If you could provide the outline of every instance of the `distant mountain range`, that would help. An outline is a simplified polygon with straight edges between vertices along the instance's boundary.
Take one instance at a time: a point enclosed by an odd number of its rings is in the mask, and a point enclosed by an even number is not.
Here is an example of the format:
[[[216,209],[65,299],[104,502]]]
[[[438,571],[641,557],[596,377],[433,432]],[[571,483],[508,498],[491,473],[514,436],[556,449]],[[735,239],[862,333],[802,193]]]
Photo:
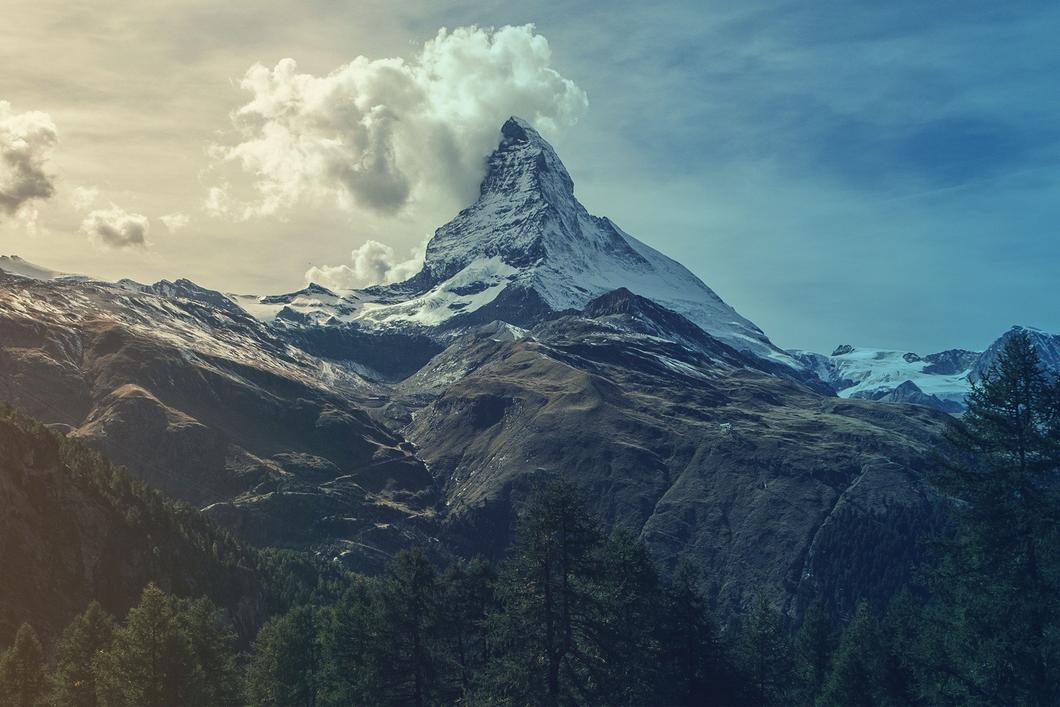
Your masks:
[[[712,602],[737,607],[760,593],[794,614],[819,595],[844,610],[860,597],[883,598],[904,580],[918,552],[917,538],[937,521],[939,501],[924,478],[941,430],[1000,345],[982,353],[955,350],[927,356],[840,346],[831,356],[780,349],[687,269],[582,207],[557,153],[526,123],[513,117],[503,125],[477,200],[433,235],[421,273],[402,283],[336,293],[314,284],[294,293],[266,296],[224,295],[183,279],[147,284],[61,275],[13,257],[0,258],[0,399],[101,452],[174,498],[185,500],[251,543],[311,550],[372,572],[399,548],[420,544],[436,556],[502,554],[521,502],[535,482],[551,478],[570,478],[588,491],[593,510],[609,528],[626,528],[642,538],[665,569],[686,558],[702,569]],[[1032,330],[1045,362],[1060,364],[1059,338]]]
[[[998,353],[1012,336],[1021,332],[1029,335],[1046,367],[1060,371],[1060,335],[1050,334],[1031,327],[1013,326],[982,352],[954,349],[923,356],[910,352],[864,348],[847,345],[839,346],[829,355],[794,350],[789,352],[824,381],[830,384],[840,397],[914,403],[953,413],[963,412],[965,399],[973,382],[979,380],[992,366]]]

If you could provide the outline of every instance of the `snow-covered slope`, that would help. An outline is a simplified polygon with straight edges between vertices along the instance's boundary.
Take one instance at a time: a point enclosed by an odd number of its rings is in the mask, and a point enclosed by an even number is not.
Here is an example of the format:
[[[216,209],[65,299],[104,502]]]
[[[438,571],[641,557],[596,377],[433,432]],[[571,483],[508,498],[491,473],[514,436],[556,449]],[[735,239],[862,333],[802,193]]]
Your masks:
[[[961,406],[970,388],[968,376],[979,356],[976,352],[954,350],[923,356],[910,352],[859,347],[842,345],[829,355],[800,351],[791,352],[822,379],[834,387],[841,398],[886,399],[907,382],[914,384],[917,390],[927,396],[937,398],[942,404],[932,406],[951,411],[958,409],[953,405]]]
[[[1012,336],[1020,332],[1027,333],[1038,351],[1043,367],[1060,373],[1060,337],[1032,327],[1014,326],[1001,336],[984,352],[953,349],[924,356],[910,352],[841,345],[830,355],[801,351],[790,351],[804,366],[833,387],[840,397],[915,402],[952,412],[962,409],[972,381],[976,380],[995,363],[997,356]]]
[[[292,345],[276,331],[252,317],[221,293],[203,288],[188,280],[165,281],[146,286],[126,279],[113,283],[78,277],[39,278],[22,275],[13,276],[5,270],[0,276],[0,321],[22,322],[54,329],[78,329],[89,325],[118,325],[138,335],[171,347],[206,367],[232,363],[294,380],[322,390],[341,390],[357,394],[373,387],[359,375],[355,367],[338,362],[323,361]],[[233,376],[232,368],[221,366],[224,375]]]
[[[978,359],[970,374],[971,380],[977,380],[992,367],[996,360],[997,356],[1012,337],[1019,333],[1027,334],[1037,351],[1043,367],[1060,372],[1060,335],[1048,333],[1034,327],[1013,326],[1010,330],[997,339]]]
[[[0,257],[0,271],[16,276],[39,280],[51,280],[61,276],[62,274],[31,263],[16,255],[4,255]]]
[[[801,369],[796,360],[773,345],[759,328],[736,312],[689,270],[618,228],[611,220],[590,215],[574,196],[572,180],[552,147],[528,123],[513,117],[502,126],[500,144],[488,161],[478,200],[437,231],[427,246],[423,270],[407,282],[354,292],[333,293],[322,291],[262,299],[246,309],[271,305],[276,309],[260,313],[277,318],[286,306],[288,323],[298,314],[314,325],[358,322],[361,327],[380,328],[419,327],[458,332],[497,318],[525,327],[551,312],[579,309],[598,296],[623,287],[680,314],[735,349]]]

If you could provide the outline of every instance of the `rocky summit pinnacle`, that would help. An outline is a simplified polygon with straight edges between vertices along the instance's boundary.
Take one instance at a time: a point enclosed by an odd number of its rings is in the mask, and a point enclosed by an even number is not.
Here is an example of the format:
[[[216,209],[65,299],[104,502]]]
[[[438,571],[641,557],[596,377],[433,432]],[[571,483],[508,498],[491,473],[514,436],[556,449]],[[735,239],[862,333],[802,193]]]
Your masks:
[[[487,171],[480,188],[480,195],[497,194],[521,194],[558,202],[575,198],[573,181],[559,158],[549,143],[525,121],[516,117],[510,117],[501,128],[501,140],[497,148],[487,160]]]
[[[801,370],[802,366],[793,357],[777,348],[758,327],[735,311],[687,268],[621,230],[609,219],[591,215],[575,197],[573,180],[551,145],[527,121],[512,116],[500,128],[497,147],[488,157],[478,199],[435,232],[427,246],[422,271],[406,282],[343,294],[343,316],[335,316],[334,306],[317,298],[306,298],[302,320],[313,326],[351,323],[367,329],[418,329],[428,333],[460,332],[496,319],[524,328],[563,311],[580,308],[601,295],[622,287],[677,313],[736,350]]]

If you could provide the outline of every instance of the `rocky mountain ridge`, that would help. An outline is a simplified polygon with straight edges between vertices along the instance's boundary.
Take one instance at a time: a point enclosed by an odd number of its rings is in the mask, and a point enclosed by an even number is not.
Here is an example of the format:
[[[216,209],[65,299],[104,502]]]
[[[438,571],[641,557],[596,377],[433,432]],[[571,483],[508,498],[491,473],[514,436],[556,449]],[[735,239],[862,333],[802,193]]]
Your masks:
[[[604,525],[638,534],[667,569],[686,558],[702,569],[716,603],[737,608],[759,593],[796,614],[817,595],[846,610],[862,595],[880,599],[902,582],[918,552],[916,538],[934,523],[938,500],[925,480],[926,464],[947,416],[923,404],[938,393],[888,377],[890,401],[835,397],[828,385],[851,380],[868,390],[879,365],[947,378],[963,376],[967,355],[953,351],[923,360],[847,349],[830,357],[781,351],[686,269],[582,208],[558,156],[525,122],[513,119],[504,124],[477,201],[435,234],[420,273],[406,282],[343,293],[312,285],[292,294],[263,297],[223,295],[181,279],[148,285],[62,276],[21,262],[0,274],[0,398],[136,471],[146,482],[190,503],[252,543],[307,549],[370,572],[399,548],[419,544],[437,555],[502,554],[515,515],[529,488],[543,479],[566,478],[586,489]]]

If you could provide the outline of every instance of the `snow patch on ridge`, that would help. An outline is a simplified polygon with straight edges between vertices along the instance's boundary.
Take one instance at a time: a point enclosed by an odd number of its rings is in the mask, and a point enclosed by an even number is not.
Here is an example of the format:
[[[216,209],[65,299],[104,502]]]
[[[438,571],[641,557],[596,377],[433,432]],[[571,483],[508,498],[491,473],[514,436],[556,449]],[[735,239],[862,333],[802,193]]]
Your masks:
[[[513,280],[519,271],[498,257],[476,259],[453,276],[421,295],[398,304],[368,308],[359,313],[357,318],[367,323],[390,325],[402,323],[408,323],[430,327],[442,324],[455,315],[473,312],[493,301]]]

